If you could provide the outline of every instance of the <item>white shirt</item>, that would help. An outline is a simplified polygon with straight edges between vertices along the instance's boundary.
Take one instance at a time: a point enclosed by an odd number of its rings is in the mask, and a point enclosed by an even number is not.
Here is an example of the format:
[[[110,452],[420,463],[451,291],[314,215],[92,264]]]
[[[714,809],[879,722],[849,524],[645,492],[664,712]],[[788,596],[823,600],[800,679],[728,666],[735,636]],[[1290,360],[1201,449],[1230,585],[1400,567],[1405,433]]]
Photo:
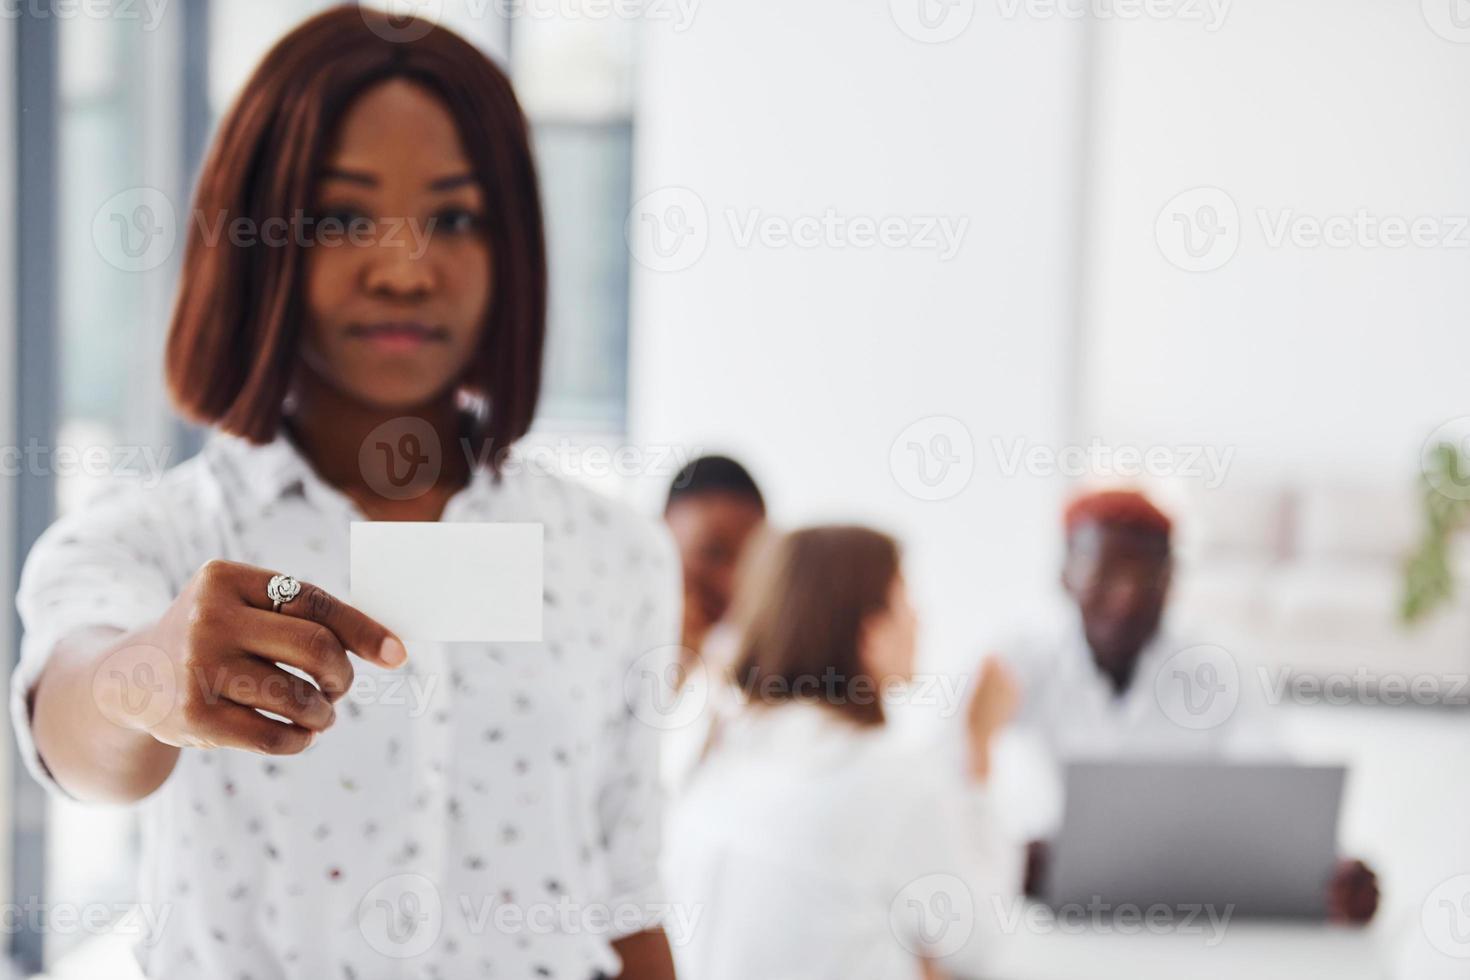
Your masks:
[[[1117,695],[1110,680],[1095,664],[1079,620],[1074,618],[1058,628],[1033,632],[993,647],[1015,668],[1022,696],[1016,727],[1022,737],[1044,748],[1041,764],[1051,769],[1019,795],[1033,798],[1016,806],[1032,811],[1019,818],[1031,834],[1052,832],[1060,820],[1060,768],[1069,761],[1168,758],[1196,760],[1277,760],[1284,755],[1275,725],[1264,710],[1265,700],[1258,676],[1238,653],[1220,644],[1185,639],[1168,629],[1160,629],[1140,653],[1129,687]]]
[[[1012,901],[1019,878],[1019,852],[996,833],[985,793],[961,775],[962,745],[929,751],[883,728],[861,729],[826,707],[800,703],[743,708],[719,724],[712,750],[693,774],[684,793],[669,809],[665,867],[671,898],[699,916],[691,934],[673,936],[680,980],[897,980],[919,976],[919,951],[936,956],[945,968],[961,976],[980,974],[999,930],[994,917]]]
[[[545,529],[544,643],[408,645],[409,665],[394,673],[354,657],[356,679],[331,728],[299,757],[267,757],[236,750],[183,750],[167,783],[141,804],[144,842],[141,900],[159,924],[136,946],[140,965],[150,978],[282,978],[479,977],[584,979],[621,969],[610,941],[654,924],[662,908],[657,878],[660,821],[655,728],[640,721],[646,684],[627,684],[678,642],[679,580],[672,544],[654,525],[592,492],[520,464],[497,485],[485,469],[448,502],[442,520],[542,522]],[[24,699],[58,640],[83,627],[130,629],[155,621],[202,562],[217,557],[280,570],[347,597],[349,522],[364,519],[349,498],[323,482],[285,438],[260,447],[216,433],[199,457],[172,470],[155,490],[125,489],[62,520],[46,532],[27,559],[17,600],[26,632],[11,702],[21,749],[33,773],[55,791],[34,750]]]

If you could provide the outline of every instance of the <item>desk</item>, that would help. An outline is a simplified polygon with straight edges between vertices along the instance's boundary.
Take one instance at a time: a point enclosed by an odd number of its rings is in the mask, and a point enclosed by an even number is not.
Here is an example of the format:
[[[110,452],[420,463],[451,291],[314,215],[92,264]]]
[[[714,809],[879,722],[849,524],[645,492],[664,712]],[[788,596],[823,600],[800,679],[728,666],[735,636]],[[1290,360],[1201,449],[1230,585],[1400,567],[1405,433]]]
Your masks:
[[[1018,930],[1001,942],[991,980],[1142,980],[1290,980],[1385,980],[1388,976],[1383,956],[1369,931],[1323,925],[1232,921],[1218,934],[1207,922],[1199,932],[1190,934],[1141,932],[1131,935],[1103,930],[1110,927]]]

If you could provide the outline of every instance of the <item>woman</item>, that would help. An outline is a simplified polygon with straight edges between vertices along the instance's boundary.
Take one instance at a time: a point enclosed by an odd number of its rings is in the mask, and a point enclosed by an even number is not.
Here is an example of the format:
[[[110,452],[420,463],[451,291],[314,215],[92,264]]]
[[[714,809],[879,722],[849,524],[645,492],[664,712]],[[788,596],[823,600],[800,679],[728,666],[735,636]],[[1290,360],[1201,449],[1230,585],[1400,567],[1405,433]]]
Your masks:
[[[674,898],[701,915],[686,944],[678,944],[680,975],[695,980],[743,980],[751,977],[914,978],[932,967],[977,975],[990,949],[997,899],[1012,897],[1019,882],[1019,853],[999,835],[984,798],[992,741],[1014,710],[1012,681],[997,665],[987,664],[968,707],[966,735],[927,749],[888,732],[884,702],[898,699],[913,671],[917,619],[906,595],[896,543],[884,535],[860,527],[819,527],[788,534],[755,566],[737,612],[744,628],[734,676],[745,703],[715,725],[705,755],[671,812],[666,872]]]
[[[452,32],[345,6],[307,21],[269,52],[222,124],[200,181],[167,356],[167,380],[181,409],[216,428],[199,457],[173,470],[158,491],[124,493],[57,523],[30,553],[17,597],[27,634],[14,688],[18,732],[36,776],[79,800],[141,803],[145,842],[142,899],[157,925],[137,950],[149,977],[673,977],[667,943],[658,924],[656,734],[624,698],[624,675],[678,637],[678,570],[670,546],[651,526],[552,476],[530,472],[506,454],[531,423],[538,392],[547,296],[543,228],[525,121],[505,76]],[[541,522],[546,537],[543,644],[408,644],[344,601],[352,520]]]

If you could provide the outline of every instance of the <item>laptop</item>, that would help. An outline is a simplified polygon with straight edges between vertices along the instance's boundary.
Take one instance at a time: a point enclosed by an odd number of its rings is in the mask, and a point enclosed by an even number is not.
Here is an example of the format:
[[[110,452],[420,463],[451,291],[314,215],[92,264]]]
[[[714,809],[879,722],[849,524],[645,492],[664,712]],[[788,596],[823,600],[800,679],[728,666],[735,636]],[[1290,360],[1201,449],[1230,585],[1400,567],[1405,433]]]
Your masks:
[[[1337,826],[1346,770],[1340,766],[1151,762],[1078,762],[1067,766],[1063,825],[1053,845],[1043,895],[1054,908],[1081,906],[1086,908],[1207,906],[1232,909],[1233,917],[1320,919],[1326,916],[1326,894],[1337,860]]]

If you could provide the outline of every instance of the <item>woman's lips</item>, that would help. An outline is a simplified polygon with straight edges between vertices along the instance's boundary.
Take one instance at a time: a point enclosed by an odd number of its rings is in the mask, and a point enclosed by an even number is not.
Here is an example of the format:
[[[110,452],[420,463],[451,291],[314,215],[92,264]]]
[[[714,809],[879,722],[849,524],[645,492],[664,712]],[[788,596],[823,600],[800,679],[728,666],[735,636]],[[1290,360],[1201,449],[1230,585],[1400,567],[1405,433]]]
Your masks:
[[[362,340],[381,350],[389,352],[406,352],[416,350],[428,344],[448,341],[448,330],[415,321],[392,321],[370,324],[354,324],[347,329],[349,338]]]

